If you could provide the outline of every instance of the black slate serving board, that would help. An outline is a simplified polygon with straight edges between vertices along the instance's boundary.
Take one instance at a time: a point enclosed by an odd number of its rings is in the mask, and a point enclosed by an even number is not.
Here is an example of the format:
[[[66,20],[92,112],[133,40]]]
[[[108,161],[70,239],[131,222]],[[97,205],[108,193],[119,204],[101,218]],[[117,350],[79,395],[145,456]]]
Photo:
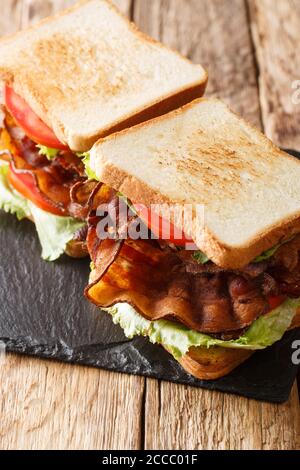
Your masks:
[[[189,385],[241,395],[259,400],[280,403],[287,400],[296,377],[298,367],[292,364],[292,342],[300,337],[300,329],[287,333],[282,341],[264,351],[258,353],[228,376],[212,382],[200,381],[185,373],[178,363],[159,346],[153,345],[143,338],[131,340],[126,339],[121,329],[113,324],[109,315],[101,312],[84,299],[83,293],[89,274],[89,260],[74,260],[65,256],[55,263],[44,263],[40,257],[40,248],[33,224],[28,221],[17,222],[16,217],[0,212],[0,340],[5,342],[7,351],[91,366],[126,373],[142,375]]]

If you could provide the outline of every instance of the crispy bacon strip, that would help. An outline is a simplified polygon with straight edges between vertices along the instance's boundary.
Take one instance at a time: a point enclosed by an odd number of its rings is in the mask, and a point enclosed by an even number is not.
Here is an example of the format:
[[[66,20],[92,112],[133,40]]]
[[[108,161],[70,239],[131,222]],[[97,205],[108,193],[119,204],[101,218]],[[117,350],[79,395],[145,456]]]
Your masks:
[[[90,217],[87,242],[90,255],[95,265],[90,284],[86,289],[86,297],[98,306],[103,308],[112,306],[120,302],[126,302],[135,307],[145,319],[154,320],[168,319],[177,321],[194,330],[228,339],[239,336],[243,330],[251,325],[257,318],[270,310],[267,297],[277,295],[300,296],[300,265],[299,261],[300,243],[300,235],[282,246],[273,258],[263,263],[251,264],[239,271],[224,270],[211,263],[200,265],[193,259],[191,252],[173,250],[162,243],[151,240],[123,240],[118,237],[123,231],[122,225],[114,239],[101,240],[98,236],[97,225],[101,219],[93,212]],[[93,192],[98,204],[107,204],[107,212],[116,205],[117,195],[112,190],[101,184],[100,190]],[[129,224],[136,221],[129,218]],[[90,199],[89,206],[94,206]]]
[[[3,160],[8,162],[11,161],[11,149],[13,144],[11,138],[9,134],[2,123],[0,121],[0,160]]]
[[[86,291],[87,297],[99,307],[108,307],[120,302],[126,302],[132,305],[146,318],[150,320],[168,319],[175,320],[197,331],[208,333],[221,333],[243,329],[250,324],[259,316],[267,312],[268,306],[266,300],[255,286],[244,279],[234,278],[229,275],[216,274],[211,277],[203,275],[195,275],[182,272],[177,256],[164,253],[146,241],[137,241],[127,240],[123,242],[110,240],[102,243],[100,254],[96,260],[99,267],[95,272],[95,278]]]
[[[71,197],[71,210],[75,217],[80,219],[87,220],[92,212],[97,210],[98,207],[103,201],[107,201],[112,198],[112,194],[108,187],[104,186],[103,184],[93,180],[85,180],[77,182],[72,188],[70,193]]]
[[[97,233],[97,225],[101,219],[94,214],[89,218],[88,249],[96,268],[93,273],[91,283],[86,290],[86,296],[99,307],[109,307],[120,302],[126,302],[132,305],[146,318],[150,320],[169,319],[177,321],[197,331],[214,334],[232,332],[243,329],[268,310],[268,302],[254,281],[247,277],[230,272],[202,273],[188,272],[187,265],[176,251],[165,250],[154,240],[111,239],[101,240]],[[97,202],[101,204],[106,203],[108,214],[111,206],[116,206],[117,195],[103,184],[97,196]],[[136,223],[132,217],[128,223]],[[121,226],[119,233],[123,231]]]
[[[25,136],[22,130],[16,126],[12,118],[7,115],[5,121],[5,127],[1,132],[1,147],[5,146],[8,151],[3,148],[2,152],[6,160],[10,160],[16,173],[30,174],[33,178],[35,186],[47,202],[55,208],[57,208],[67,215],[73,215],[71,211],[72,208],[70,194],[71,188],[78,182],[84,180],[84,168],[82,162],[76,155],[71,152],[60,152],[58,157],[50,161],[44,156],[40,155],[35,143],[32,140]]]

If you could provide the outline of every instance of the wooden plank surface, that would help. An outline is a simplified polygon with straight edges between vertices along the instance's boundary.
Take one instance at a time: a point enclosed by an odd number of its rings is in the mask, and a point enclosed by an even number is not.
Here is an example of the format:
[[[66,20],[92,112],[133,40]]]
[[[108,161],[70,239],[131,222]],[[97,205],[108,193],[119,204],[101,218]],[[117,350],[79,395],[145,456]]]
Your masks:
[[[8,355],[4,367],[0,367],[1,420],[0,431],[0,449],[48,449],[53,448],[68,449],[127,448],[136,449],[141,447],[141,428],[140,417],[143,405],[144,378],[108,373],[104,371],[63,365]],[[73,4],[74,0],[33,0],[13,1],[1,0],[0,34],[12,32],[24,28],[42,18],[57,12]],[[131,0],[117,0],[116,2],[125,14],[130,14]]]
[[[293,148],[300,151],[300,58],[299,50],[300,38],[300,0],[249,0],[251,14],[253,35],[255,43],[260,77],[260,93],[263,118],[265,130],[268,136],[277,144],[287,148]]]
[[[74,366],[70,366],[8,355],[4,366],[0,367],[1,418],[0,435],[0,449],[12,448],[111,449],[123,448],[172,449],[295,449],[300,447],[299,403],[296,384],[287,404],[279,406],[265,404],[233,396],[167,383]],[[252,122],[260,125],[260,109],[252,40],[250,33],[246,3],[242,0],[136,0],[133,6],[130,0],[117,0],[126,14],[133,12],[135,19],[144,30],[206,66],[210,73],[209,94],[222,96],[233,108]],[[1,0],[0,30],[2,34],[14,31],[73,2],[69,0]],[[268,123],[269,113],[264,112],[264,123]]]
[[[297,52],[299,48],[300,38],[300,2],[296,0],[278,0],[274,2],[270,0],[248,0],[248,4],[250,16],[250,23],[258,66],[259,80],[259,91],[263,122],[265,132],[271,140],[281,147],[293,149],[300,151],[300,56]],[[300,398],[300,372],[298,378],[298,390]]]
[[[21,1],[9,0],[4,0],[6,1],[1,0],[0,9],[1,7],[0,20],[0,36],[2,36],[13,33],[20,29],[21,25],[22,5]]]
[[[257,80],[246,8],[243,0],[135,0],[134,7],[134,19],[142,29],[152,36],[177,50],[197,63],[201,63],[209,71],[209,81],[207,94],[221,97],[237,112],[256,125],[260,125],[260,110],[258,97]]]
[[[297,438],[299,431],[299,403],[296,384],[288,403],[280,407],[258,403],[252,400],[199,390],[152,380],[148,380],[146,393],[145,434],[145,448],[150,449],[180,448],[199,449],[251,449],[296,448],[299,444]],[[233,109],[251,122],[260,125],[260,107],[252,41],[245,2],[241,0],[151,0],[135,0],[134,19],[142,29],[188,56],[194,61],[203,63],[210,72],[208,94],[221,96]]]
[[[267,450],[274,449],[279,450],[300,449],[300,423],[299,419],[300,411],[296,384],[294,387],[289,401],[282,405],[275,405],[256,402],[252,400],[222,394],[163,382],[158,384],[156,380],[147,380],[145,418],[146,416],[145,445],[146,449],[185,449],[246,450],[250,449]]]
[[[32,24],[39,20],[56,13],[75,4],[76,0],[9,0],[10,5],[5,7],[6,17],[10,16],[12,19],[11,29],[15,29],[14,23],[14,19],[18,14],[21,8],[21,27],[22,29],[26,27],[30,24]],[[128,16],[130,16],[131,12],[132,0],[113,0],[113,2],[122,12]],[[1,0],[6,5],[6,1]],[[2,20],[4,23],[4,18]]]
[[[66,365],[13,355],[8,355],[4,364],[0,368],[1,419],[0,430],[0,449],[122,449],[126,448],[139,449],[141,445],[141,433],[140,418],[143,400],[144,379],[132,376],[127,376],[83,367]]]
[[[15,2],[16,8],[20,2],[22,6],[21,29],[25,28],[29,25],[33,24],[39,20],[51,15],[59,12],[65,8],[72,6],[75,2],[72,0],[57,0],[53,1],[45,0],[23,0],[21,1]]]

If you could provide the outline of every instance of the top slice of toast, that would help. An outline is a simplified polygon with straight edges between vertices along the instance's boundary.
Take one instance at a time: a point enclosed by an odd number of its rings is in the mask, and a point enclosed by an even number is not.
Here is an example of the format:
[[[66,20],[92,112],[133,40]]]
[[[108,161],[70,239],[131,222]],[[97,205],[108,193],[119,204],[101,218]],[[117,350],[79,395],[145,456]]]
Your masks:
[[[225,104],[216,99],[200,99],[164,116],[101,140],[93,147],[91,154],[91,165],[100,180],[116,189],[136,203],[142,203],[146,205],[167,203],[171,205],[191,204],[193,209],[193,220],[185,222],[184,230],[207,256],[217,264],[225,268],[241,268],[267,249],[300,231],[300,162],[279,149],[261,133],[230,111]],[[176,224],[176,215],[164,213],[163,208],[159,213]]]
[[[50,126],[61,141],[68,144],[73,151],[82,151],[89,150],[93,143],[100,137],[167,112],[180,106],[203,94],[207,79],[206,71],[199,65],[195,65],[166,47],[143,34],[131,23],[107,0],[92,0],[81,2],[57,16],[44,20],[32,28],[0,41],[0,80],[10,84],[27,102],[40,118]]]

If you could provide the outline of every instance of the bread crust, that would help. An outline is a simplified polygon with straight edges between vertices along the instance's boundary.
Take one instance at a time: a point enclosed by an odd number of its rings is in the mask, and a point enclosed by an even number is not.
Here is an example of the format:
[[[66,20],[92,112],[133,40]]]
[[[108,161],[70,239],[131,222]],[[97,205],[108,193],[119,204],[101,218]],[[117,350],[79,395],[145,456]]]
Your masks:
[[[217,265],[225,269],[239,269],[244,267],[265,251],[273,247],[278,243],[287,240],[300,232],[300,213],[293,217],[285,220],[279,225],[259,234],[248,244],[238,247],[231,247],[222,243],[205,227],[201,228],[201,235],[194,226],[185,225],[185,233],[191,236],[197,245],[208,257],[212,261]],[[153,205],[174,204],[174,201],[163,195],[158,193],[149,186],[132,175],[130,175],[123,170],[107,163],[101,172],[100,180],[106,184],[111,186],[117,191],[125,195],[131,200],[147,206]],[[176,222],[171,214],[171,222],[176,225]]]
[[[204,349],[197,348],[199,349],[192,350],[179,361],[181,365],[188,373],[201,380],[215,380],[229,374],[233,370],[248,359],[253,355],[253,351],[227,349],[223,348]]]
[[[25,30],[30,31],[34,31],[38,29],[41,25],[46,24],[51,21],[55,20],[69,14],[70,13],[77,10],[79,8],[88,3],[91,0],[78,0],[75,4],[67,8],[60,12],[47,17],[42,19],[36,23],[32,25]],[[16,32],[9,34],[0,38],[0,45],[6,42],[8,42],[22,35],[23,31],[24,30],[20,30]],[[108,0],[103,0],[106,1]]]
[[[66,124],[63,118],[56,115],[44,101],[37,84],[30,79],[30,73],[24,73],[16,67],[6,67],[2,64],[0,68],[0,80],[14,87],[15,91],[22,96],[34,111],[46,124],[52,128],[59,139],[73,150],[79,152],[88,151],[99,138],[107,136],[113,133],[169,112],[204,94],[208,78],[207,72],[199,65],[199,78],[192,81],[187,68],[186,87],[178,86],[176,90],[168,93],[167,92],[156,98],[150,98],[146,105],[139,104],[134,108],[128,110],[114,120],[113,116],[108,120],[109,126],[99,124],[99,128],[89,132]],[[100,0],[126,22],[128,30],[133,34],[140,43],[153,44],[159,45],[163,50],[167,50],[171,53],[187,63],[190,68],[192,63],[180,54],[155,40],[138,30],[137,26],[129,21],[127,17],[121,12],[109,0]],[[56,21],[69,15],[90,2],[92,0],[83,0],[56,15],[47,18],[26,30],[35,33],[42,26]],[[22,36],[23,30],[0,40],[0,47],[7,43],[10,47],[14,40]],[[202,75],[200,80],[200,67],[202,71]]]
[[[205,92],[208,76],[205,81],[190,88],[180,90],[177,94],[170,96],[147,107],[135,114],[107,129],[105,129],[96,137],[94,135],[87,138],[84,145],[85,149],[90,149],[95,142],[95,140],[105,138],[138,125],[167,114],[197,99],[202,97]],[[78,140],[77,147],[82,146],[82,142]]]
[[[185,232],[192,237],[198,247],[217,265],[226,269],[239,269],[251,262],[259,255],[277,244],[290,238],[300,232],[300,211],[291,216],[286,218],[276,225],[267,228],[259,233],[248,242],[239,246],[230,246],[223,243],[203,224],[200,228],[195,216],[191,224],[186,224],[184,228]],[[144,122],[132,128],[127,129],[98,141],[93,148],[91,153],[93,165],[100,180],[116,189],[133,201],[150,206],[164,204],[173,205],[175,201],[158,192],[142,181],[118,167],[107,161],[101,153],[101,145],[114,140],[121,136],[147,127],[148,123]],[[155,118],[151,123],[159,123],[167,120],[201,103],[210,102],[220,102],[216,99],[199,98],[167,114]],[[269,151],[292,161],[300,166],[300,161],[277,148],[272,142],[268,140]],[[262,135],[257,129],[247,123],[253,133],[259,139]],[[171,222],[177,224],[173,217],[166,214],[166,218],[170,218]]]
[[[203,348],[192,348],[179,362],[188,373],[201,380],[215,380],[229,374],[233,370],[252,356],[256,352],[246,350],[228,349],[216,347],[211,349]],[[295,329],[300,327],[300,308],[295,317],[289,330]]]

